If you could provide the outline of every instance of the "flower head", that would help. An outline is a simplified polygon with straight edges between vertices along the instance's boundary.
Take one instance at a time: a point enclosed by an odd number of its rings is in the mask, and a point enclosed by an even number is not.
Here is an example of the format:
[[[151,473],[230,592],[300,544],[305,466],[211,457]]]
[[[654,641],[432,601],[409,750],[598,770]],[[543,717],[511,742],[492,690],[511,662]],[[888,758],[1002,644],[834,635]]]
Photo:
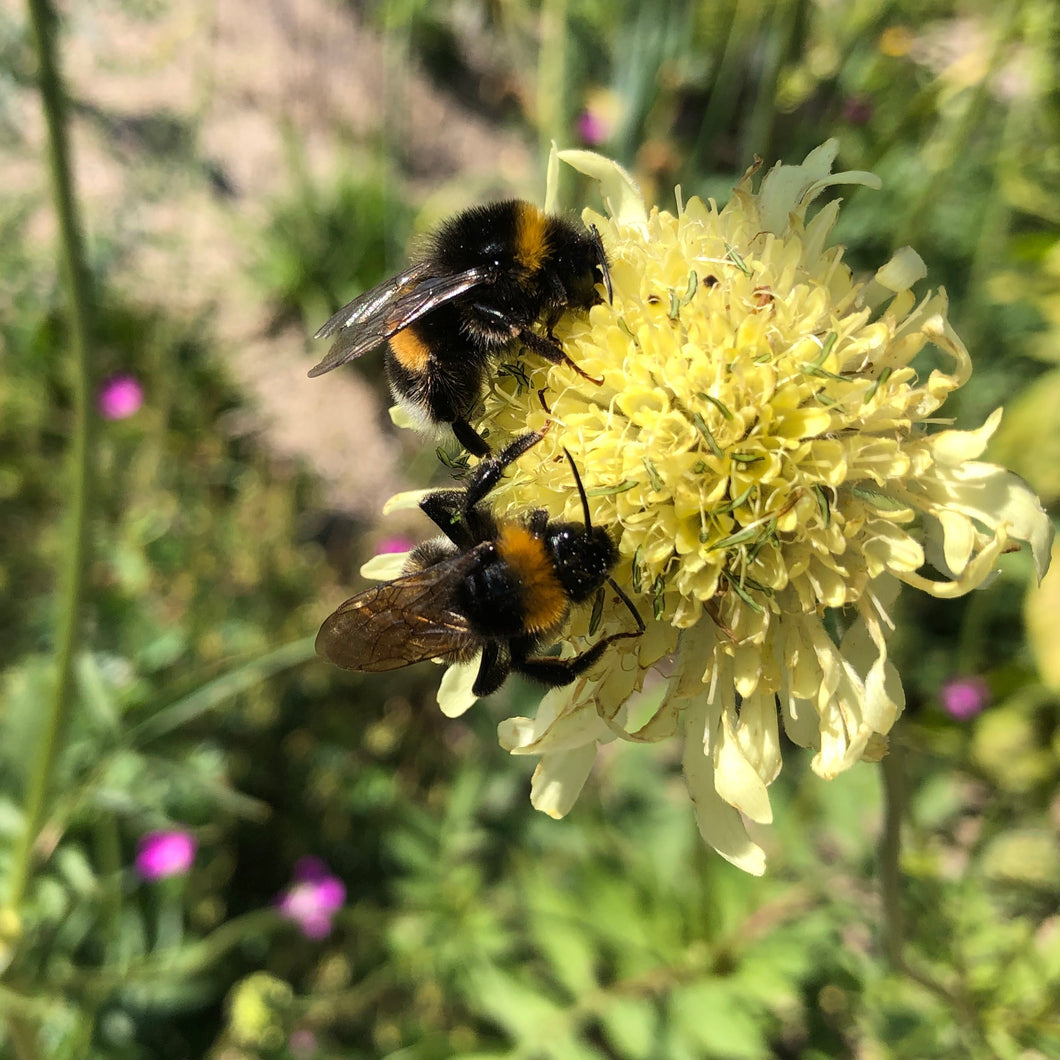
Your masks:
[[[185,875],[193,864],[197,848],[197,842],[190,832],[176,829],[148,833],[139,840],[135,862],[137,872],[144,880],[153,881],[169,877]]]
[[[979,714],[990,702],[990,690],[985,680],[979,675],[953,678],[944,682],[939,691],[939,699],[944,709],[950,716],[959,721],[967,721]]]
[[[136,378],[128,374],[117,374],[105,381],[98,392],[97,403],[101,415],[107,420],[118,420],[127,418],[135,414],[143,404],[143,388]]]
[[[298,923],[304,935],[312,939],[324,938],[331,932],[333,916],[344,905],[346,894],[345,887],[341,880],[331,875],[326,866],[319,858],[307,857],[299,860],[294,867],[294,883],[277,899],[277,905],[282,915]]]
[[[985,582],[1002,551],[1029,541],[1040,578],[1047,566],[1052,526],[1027,484],[1003,468],[977,461],[1001,418],[999,409],[977,430],[938,429],[941,405],[971,374],[969,355],[947,321],[944,292],[915,296],[910,288],[926,271],[915,251],[903,249],[866,281],[856,278],[827,239],[840,207],[835,199],[808,217],[810,203],[831,185],[880,183],[870,173],[830,173],[838,145],[830,140],[797,166],[776,166],[754,187],[757,166],[741,178],[728,205],[680,199],[675,213],[647,209],[634,182],[614,163],[583,150],[553,154],[551,176],[560,159],[600,181],[609,216],[583,215],[601,233],[610,261],[614,300],[561,320],[555,336],[589,379],[530,357],[524,366],[529,380],[500,377],[485,399],[482,421],[494,435],[551,428],[490,495],[501,516],[544,507],[555,518],[579,519],[581,506],[562,452],[572,453],[590,499],[593,523],[609,528],[622,556],[614,574],[651,620],[644,636],[615,643],[589,673],[545,696],[535,717],[502,722],[499,739],[511,753],[541,756],[531,792],[534,805],[558,818],[574,804],[599,743],[617,738],[637,742],[684,737],[684,768],[702,837],[730,861],[755,874],[765,870],[765,852],[748,838],[745,818],[763,825],[773,819],[767,789],[781,768],[779,725],[795,743],[814,749],[813,770],[826,779],[879,752],[904,703],[901,681],[887,653],[891,606],[902,584],[942,597],[957,596]],[[666,658],[667,687],[650,717],[632,716],[627,704],[647,672]],[[595,638],[629,625],[629,615],[613,598]],[[574,616],[563,650],[572,653],[588,634],[586,615]],[[930,346],[939,365],[921,376],[912,361]]]

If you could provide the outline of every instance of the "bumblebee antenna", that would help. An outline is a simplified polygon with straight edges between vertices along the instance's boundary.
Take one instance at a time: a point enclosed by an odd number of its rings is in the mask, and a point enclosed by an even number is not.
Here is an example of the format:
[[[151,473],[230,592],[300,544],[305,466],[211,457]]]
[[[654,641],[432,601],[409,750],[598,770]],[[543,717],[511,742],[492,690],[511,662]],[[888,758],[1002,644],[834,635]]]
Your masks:
[[[587,529],[592,529],[591,518],[586,494],[578,471],[574,461],[568,450],[564,446],[563,450],[570,464],[582,504],[585,524]]]
[[[596,226],[592,224],[590,231],[597,260],[607,294],[607,300],[610,304],[613,299],[612,285],[608,262],[600,233]]]
[[[628,632],[613,635],[609,640],[642,635],[646,629],[645,623],[630,598],[616,581],[609,575],[606,580],[630,612],[636,622],[638,629],[637,633]],[[582,503],[585,524],[587,529],[592,529],[590,513],[586,493],[574,460],[568,450],[564,446],[563,451],[569,461]]]
[[[629,597],[613,578],[608,576],[607,581],[625,605],[632,615],[638,626],[638,634],[628,633],[619,636],[631,636],[643,634],[646,629],[645,623]]]

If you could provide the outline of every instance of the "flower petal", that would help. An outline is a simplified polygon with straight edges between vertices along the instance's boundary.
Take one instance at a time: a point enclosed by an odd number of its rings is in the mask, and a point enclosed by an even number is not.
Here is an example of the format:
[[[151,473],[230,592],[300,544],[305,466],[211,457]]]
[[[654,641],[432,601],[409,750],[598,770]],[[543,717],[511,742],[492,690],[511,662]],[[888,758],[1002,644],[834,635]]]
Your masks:
[[[764,230],[779,235],[789,228],[789,215],[805,207],[827,187],[842,184],[860,184],[875,188],[883,187],[877,175],[862,171],[851,171],[834,174],[830,172],[839,148],[838,140],[833,138],[813,150],[800,165],[777,164],[763,178],[758,195],[758,213]]]
[[[405,564],[410,552],[390,552],[376,555],[362,565],[359,570],[360,575],[367,579],[388,581],[395,579],[403,574]]]
[[[555,819],[560,819],[568,813],[576,801],[593,766],[596,756],[596,744],[593,743],[573,749],[544,755],[533,773],[531,792],[531,804],[536,809]]]
[[[763,875],[766,868],[765,852],[750,839],[739,812],[721,798],[715,787],[714,765],[710,755],[704,753],[704,730],[707,718],[707,703],[704,699],[689,706],[685,720],[685,742],[683,764],[685,778],[694,807],[698,829],[703,839],[723,857],[744,871],[757,876]]]
[[[583,150],[572,149],[558,152],[558,158],[578,171],[600,182],[602,196],[609,215],[618,223],[629,225],[644,225],[649,220],[641,190],[630,174],[619,164],[599,154]]]
[[[440,709],[444,716],[451,718],[460,717],[478,700],[472,690],[481,664],[481,653],[477,653],[473,659],[467,662],[451,664],[446,670],[439,685],[437,696]]]

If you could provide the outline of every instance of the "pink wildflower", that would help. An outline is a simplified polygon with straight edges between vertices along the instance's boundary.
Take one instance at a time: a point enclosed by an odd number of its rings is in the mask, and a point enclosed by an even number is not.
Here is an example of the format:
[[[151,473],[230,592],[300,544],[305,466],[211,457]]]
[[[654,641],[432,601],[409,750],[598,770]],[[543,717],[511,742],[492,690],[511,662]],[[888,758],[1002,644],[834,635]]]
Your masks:
[[[979,675],[953,678],[944,682],[939,691],[939,699],[945,711],[958,721],[967,721],[979,714],[990,702],[990,692],[986,681]]]
[[[164,831],[154,831],[143,836],[139,841],[135,863],[137,872],[144,880],[151,881],[187,874],[194,860],[198,843],[189,831],[175,829]]]
[[[107,420],[120,420],[130,417],[142,407],[144,395],[142,386],[136,378],[128,374],[116,374],[105,381],[98,394],[97,403],[100,414]]]
[[[345,902],[346,891],[342,881],[331,875],[325,864],[319,858],[307,857],[299,860],[294,867],[294,882],[279,898],[277,904],[282,915],[297,922],[305,936],[312,939],[324,938],[331,932],[333,916]]]

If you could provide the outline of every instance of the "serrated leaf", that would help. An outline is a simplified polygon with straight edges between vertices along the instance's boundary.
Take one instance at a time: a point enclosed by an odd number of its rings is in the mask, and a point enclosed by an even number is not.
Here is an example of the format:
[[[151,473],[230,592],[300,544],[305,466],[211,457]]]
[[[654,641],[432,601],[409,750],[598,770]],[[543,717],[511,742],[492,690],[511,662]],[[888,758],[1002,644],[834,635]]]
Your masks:
[[[530,939],[548,958],[550,974],[576,999],[597,986],[596,966],[597,960],[597,947],[589,936],[585,926],[568,918],[562,920],[542,911],[535,914],[530,931]]]
[[[657,1044],[659,1028],[659,1013],[655,1003],[647,999],[626,997],[616,997],[605,1007],[600,1010],[599,1015],[605,1036],[619,1056],[633,1060],[645,1060],[653,1054]]]
[[[732,985],[718,980],[705,980],[676,987],[667,998],[671,1025],[675,1031],[679,1030],[700,1049],[700,1056],[727,1060],[761,1060],[771,1055],[766,1040],[764,1021],[760,1013],[749,1011]]]
[[[471,993],[479,1010],[486,1014],[505,1030],[522,1046],[545,1038],[547,1029],[563,1027],[565,1022],[563,1007],[500,968],[493,966],[479,967],[468,974],[473,986]]]

